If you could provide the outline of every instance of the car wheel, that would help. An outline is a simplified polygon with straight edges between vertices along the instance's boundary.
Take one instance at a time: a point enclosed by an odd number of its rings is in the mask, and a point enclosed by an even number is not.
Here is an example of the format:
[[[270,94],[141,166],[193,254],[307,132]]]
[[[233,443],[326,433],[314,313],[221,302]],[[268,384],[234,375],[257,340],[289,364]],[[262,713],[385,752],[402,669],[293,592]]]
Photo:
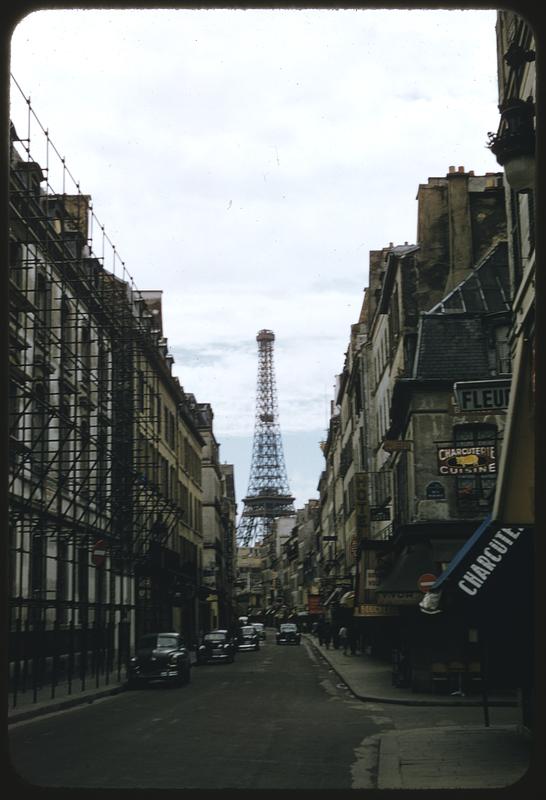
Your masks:
[[[127,688],[130,689],[135,689],[139,688],[141,684],[140,683],[137,679],[133,678],[129,678],[127,681]]]

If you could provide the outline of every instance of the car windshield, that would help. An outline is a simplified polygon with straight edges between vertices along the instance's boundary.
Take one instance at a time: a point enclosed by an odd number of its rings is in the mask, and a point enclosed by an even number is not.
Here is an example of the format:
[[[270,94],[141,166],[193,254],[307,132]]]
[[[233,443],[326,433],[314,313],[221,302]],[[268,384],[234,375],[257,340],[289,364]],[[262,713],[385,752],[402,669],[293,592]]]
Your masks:
[[[242,630],[243,635],[251,635],[255,634],[255,629],[251,626],[247,626],[249,627],[243,627]]]
[[[259,623],[253,623],[253,627],[258,631],[263,630],[264,627],[263,624]]]
[[[297,631],[297,628],[295,624],[282,624],[279,629],[283,632],[293,632]]]
[[[138,647],[140,649],[148,649],[173,648],[178,646],[178,642],[177,637],[170,635],[152,635],[154,634],[142,637],[139,642]]]
[[[226,636],[224,633],[220,633],[216,632],[218,633],[209,633],[204,636],[204,640],[206,641],[217,642],[222,642],[226,640]]]

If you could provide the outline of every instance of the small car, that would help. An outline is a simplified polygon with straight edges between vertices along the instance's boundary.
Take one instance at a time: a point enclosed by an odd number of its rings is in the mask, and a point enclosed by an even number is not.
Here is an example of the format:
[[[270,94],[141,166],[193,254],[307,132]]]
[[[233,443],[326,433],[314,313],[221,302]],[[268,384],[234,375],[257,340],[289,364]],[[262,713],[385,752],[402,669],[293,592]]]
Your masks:
[[[266,636],[265,627],[263,623],[255,622],[251,622],[253,623],[250,623],[255,629],[258,634],[258,635],[261,640],[265,640]]]
[[[180,685],[189,683],[191,678],[191,662],[190,651],[185,645],[181,635],[176,632],[160,632],[145,634],[137,641],[135,655],[129,660],[127,682],[130,688],[155,680],[167,682],[174,685]]]
[[[284,623],[280,625],[279,630],[276,635],[276,641],[277,645],[286,644],[294,644],[301,645],[301,635],[297,628],[296,624],[290,623]]]
[[[260,643],[259,636],[252,624],[247,626],[242,626],[240,629],[237,640],[237,650],[245,650],[249,649],[257,651],[260,647]]]
[[[217,629],[209,632],[204,635],[200,646],[198,647],[196,656],[198,664],[204,664],[215,661],[223,661],[229,663],[233,663],[235,656],[236,645],[226,630]]]

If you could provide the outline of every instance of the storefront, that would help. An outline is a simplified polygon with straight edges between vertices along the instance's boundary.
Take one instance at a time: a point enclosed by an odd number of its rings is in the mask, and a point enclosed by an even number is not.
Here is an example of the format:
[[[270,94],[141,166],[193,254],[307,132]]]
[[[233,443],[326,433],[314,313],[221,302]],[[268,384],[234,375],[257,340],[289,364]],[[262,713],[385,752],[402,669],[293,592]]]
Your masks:
[[[461,640],[464,677],[467,683],[470,679],[469,672],[473,671],[487,692],[517,692],[521,702],[523,719],[526,725],[532,726],[534,634],[533,579],[533,527],[524,525],[504,525],[487,517],[462,547],[439,578],[432,585],[420,604],[423,618],[431,623],[431,632],[438,627],[438,622],[449,629],[456,621],[463,636]]]

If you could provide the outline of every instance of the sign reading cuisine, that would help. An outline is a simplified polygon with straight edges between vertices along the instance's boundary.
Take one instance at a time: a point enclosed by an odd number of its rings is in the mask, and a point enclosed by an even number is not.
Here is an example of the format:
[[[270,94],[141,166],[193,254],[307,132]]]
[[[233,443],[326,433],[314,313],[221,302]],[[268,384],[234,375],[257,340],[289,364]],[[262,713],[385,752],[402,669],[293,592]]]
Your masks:
[[[443,475],[494,474],[496,474],[496,449],[494,445],[489,446],[445,447],[437,447],[438,474]]]

